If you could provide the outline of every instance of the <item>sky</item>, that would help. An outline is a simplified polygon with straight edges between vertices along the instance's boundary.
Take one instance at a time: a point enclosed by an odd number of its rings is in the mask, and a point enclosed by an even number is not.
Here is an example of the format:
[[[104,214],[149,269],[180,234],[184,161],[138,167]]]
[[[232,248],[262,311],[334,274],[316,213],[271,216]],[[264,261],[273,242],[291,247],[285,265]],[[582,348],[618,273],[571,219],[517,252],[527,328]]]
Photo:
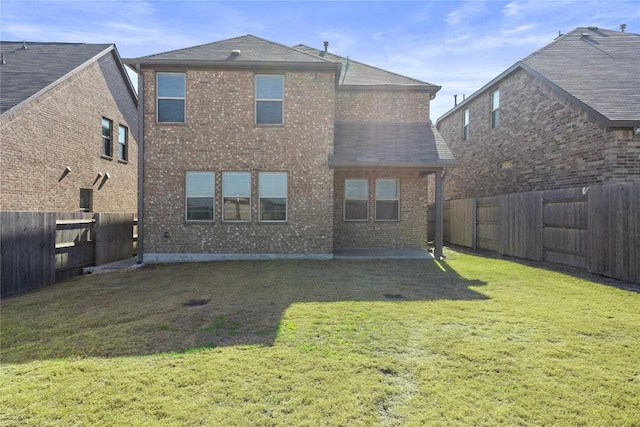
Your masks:
[[[617,31],[625,23],[627,32],[640,33],[640,0],[565,1],[559,0],[373,1],[222,1],[200,0],[173,1],[117,0],[65,0],[61,1],[3,0],[0,4],[0,39],[6,41],[115,43],[122,58],[131,58],[213,42],[246,34],[250,34],[289,46],[301,43],[321,49],[326,39],[332,53],[443,87],[431,103],[431,120],[435,120],[454,106],[454,95],[470,95],[515,63],[549,43],[560,33],[564,34],[577,27],[595,26]]]

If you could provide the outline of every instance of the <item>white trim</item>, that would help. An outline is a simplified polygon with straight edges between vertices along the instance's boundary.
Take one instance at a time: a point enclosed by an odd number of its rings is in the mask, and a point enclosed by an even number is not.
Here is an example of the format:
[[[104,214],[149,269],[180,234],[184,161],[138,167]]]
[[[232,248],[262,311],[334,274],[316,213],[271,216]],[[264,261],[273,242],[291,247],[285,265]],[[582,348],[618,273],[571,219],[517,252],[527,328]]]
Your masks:
[[[254,78],[254,124],[261,126],[281,126],[285,124],[284,108],[285,76],[282,74],[256,74]],[[257,85],[258,77],[280,77],[282,81],[282,98],[278,99],[258,98],[258,89]],[[281,102],[282,107],[281,110],[282,119],[281,123],[258,123],[257,110],[258,102],[261,101]]]
[[[216,196],[216,175],[215,171],[189,170],[184,172],[184,221],[191,223],[214,223],[216,218],[216,204],[215,200]],[[190,197],[205,198],[209,198],[210,197],[213,201],[213,218],[210,220],[194,220],[188,219],[188,200]],[[213,194],[197,194],[189,195],[187,189],[187,177],[189,173],[201,173],[211,174],[213,179]]]
[[[247,171],[226,171],[221,173],[221,221],[231,223],[250,223],[252,215],[252,200],[253,202],[252,193],[252,173]],[[224,189],[224,184],[225,180],[224,178],[226,174],[243,174],[248,175],[249,179],[249,196],[248,194],[249,202],[249,220],[245,220],[225,219],[225,198],[244,197],[244,196],[231,195],[225,196]]]
[[[400,205],[401,187],[400,178],[376,178],[374,184],[375,185],[374,192],[374,221],[379,222],[400,222]],[[397,201],[398,204],[397,219],[378,219],[377,214],[377,201]],[[378,181],[395,181],[396,183],[397,195],[399,196],[395,199],[386,199],[378,198],[377,195]]]
[[[365,222],[369,221],[370,189],[370,183],[368,178],[353,178],[345,177],[344,181],[343,206],[343,222]],[[367,201],[367,210],[365,219],[346,219],[346,206],[347,200],[362,201]],[[367,184],[366,188],[367,190],[367,197],[364,199],[347,199],[346,194],[346,183],[350,180],[361,181],[365,181]]]
[[[273,254],[275,253],[261,254],[250,253],[242,254],[228,254],[206,253],[144,253],[142,262],[151,264],[154,263],[194,262],[229,261],[241,261],[246,260],[250,261],[263,260],[329,260],[333,259],[333,253],[281,254]]]
[[[261,223],[288,223],[289,221],[288,211],[289,201],[288,192],[289,194],[289,185],[288,172],[271,172],[264,171],[266,172],[258,172],[258,177],[257,181],[258,185],[258,221]],[[285,209],[285,220],[262,220],[262,207],[261,200],[264,198],[283,198],[278,195],[261,195],[260,183],[260,179],[261,175],[284,175],[286,180],[286,184]]]
[[[187,91],[186,72],[156,72],[155,77],[155,103],[156,109],[155,113],[156,119],[156,124],[165,124],[182,123],[186,123],[186,89]],[[160,97],[159,92],[158,77],[161,75],[169,75],[167,74],[180,75],[184,76],[184,96],[182,97]],[[159,121],[159,102],[160,98],[164,100],[183,100],[183,121],[179,122],[167,121]]]

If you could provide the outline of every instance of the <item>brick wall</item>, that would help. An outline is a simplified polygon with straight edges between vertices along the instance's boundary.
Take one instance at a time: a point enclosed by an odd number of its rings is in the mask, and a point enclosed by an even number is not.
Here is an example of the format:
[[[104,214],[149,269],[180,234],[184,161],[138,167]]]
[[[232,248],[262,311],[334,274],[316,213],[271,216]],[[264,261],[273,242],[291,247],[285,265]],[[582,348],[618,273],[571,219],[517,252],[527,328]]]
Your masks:
[[[496,129],[490,128],[490,93],[494,88],[481,95],[468,105],[470,113],[470,139],[462,141],[462,108],[439,123],[440,131],[460,165],[450,170],[445,180],[445,199],[489,196],[514,192],[567,188],[603,183],[638,181],[640,177],[640,139],[631,132],[604,130],[588,115],[539,80],[520,69],[500,83],[500,126]]]
[[[284,126],[254,125],[254,72],[238,70],[202,70],[186,70],[186,124],[155,124],[155,70],[144,70],[145,92],[145,193],[144,207],[145,254],[329,254],[333,247],[333,172],[326,164],[333,145],[333,129],[335,105],[334,73],[328,72],[285,72]],[[211,223],[194,223],[185,221],[185,171],[214,171],[216,178],[215,221]],[[246,223],[221,222],[221,173],[226,171],[252,172],[251,222]],[[288,172],[288,221],[284,223],[262,223],[258,221],[258,190],[257,181],[259,172]]]
[[[376,90],[338,90],[336,100],[336,121],[375,122],[380,121],[387,122],[429,122],[430,95],[428,92],[406,91]]]
[[[0,122],[0,183],[0,211],[53,211],[68,212],[79,211],[79,188],[93,189],[93,210],[100,212],[137,212],[137,108],[129,93],[113,56],[108,54],[66,80],[15,113],[7,116]],[[114,156],[110,161],[101,157],[102,151],[101,122],[103,117],[113,120],[114,128],[113,142]],[[119,162],[117,152],[117,132],[119,123],[129,128],[128,162]],[[67,165],[72,171],[61,179]],[[103,182],[106,172],[111,178]]]
[[[398,169],[390,170],[336,170],[335,175],[334,245],[335,249],[354,248],[422,248],[427,246],[427,179],[420,176],[418,170]],[[376,178],[395,178],[400,180],[400,221],[375,221],[375,182]],[[367,221],[344,221],[344,182],[346,178],[366,178],[369,182],[369,217]]]

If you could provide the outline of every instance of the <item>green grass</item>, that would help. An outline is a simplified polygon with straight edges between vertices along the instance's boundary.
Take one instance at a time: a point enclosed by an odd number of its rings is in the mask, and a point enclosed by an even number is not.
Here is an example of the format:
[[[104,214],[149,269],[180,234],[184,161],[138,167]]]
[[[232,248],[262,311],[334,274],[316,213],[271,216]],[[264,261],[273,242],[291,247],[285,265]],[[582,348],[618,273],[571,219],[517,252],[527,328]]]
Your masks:
[[[585,276],[580,277],[501,260],[448,251],[448,261],[328,262],[285,261],[166,265],[126,272],[78,277],[32,293],[1,301],[0,425],[270,425],[591,426],[640,426],[640,295]],[[200,306],[188,303],[209,300]]]

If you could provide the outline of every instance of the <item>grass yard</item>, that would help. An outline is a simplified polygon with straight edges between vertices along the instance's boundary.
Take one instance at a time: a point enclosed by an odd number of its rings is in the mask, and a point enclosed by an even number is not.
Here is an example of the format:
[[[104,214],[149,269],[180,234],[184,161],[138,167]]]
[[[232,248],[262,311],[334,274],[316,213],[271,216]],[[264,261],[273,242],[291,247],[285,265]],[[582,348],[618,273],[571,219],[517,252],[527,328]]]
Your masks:
[[[360,262],[350,261],[279,261],[162,265],[124,272],[79,277],[27,294],[1,301],[0,426],[84,425],[365,426],[640,426],[640,294],[579,277],[502,260],[449,251],[447,262],[419,261]]]

